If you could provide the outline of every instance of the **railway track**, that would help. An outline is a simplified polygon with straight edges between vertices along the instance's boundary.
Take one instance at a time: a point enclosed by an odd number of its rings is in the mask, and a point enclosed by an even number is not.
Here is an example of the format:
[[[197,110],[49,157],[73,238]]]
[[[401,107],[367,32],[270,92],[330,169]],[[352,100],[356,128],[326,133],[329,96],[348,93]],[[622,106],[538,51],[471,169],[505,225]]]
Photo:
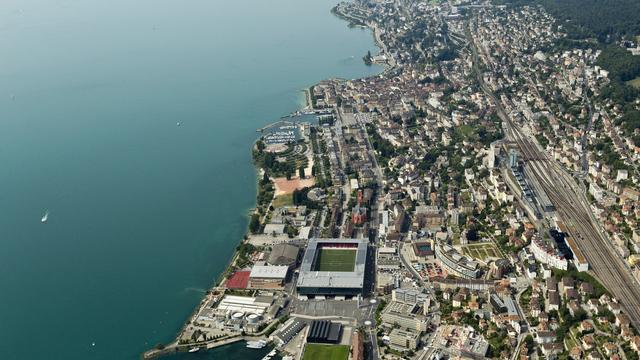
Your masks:
[[[520,150],[528,166],[532,168],[534,176],[553,204],[560,218],[562,218],[590,265],[590,272],[610,291],[612,295],[621,300],[621,306],[636,329],[640,329],[640,286],[624,263],[623,259],[614,252],[613,245],[606,235],[602,233],[584,195],[575,189],[576,185],[573,180],[555,161],[550,159],[529,139],[522,132],[512,120],[496,97],[484,82],[478,66],[479,62],[478,50],[472,34],[471,24],[467,24],[466,35],[472,51],[473,62],[479,85],[488,98],[496,105],[497,111],[505,126],[505,137],[514,142]]]
[[[622,258],[617,255],[608,237],[603,235],[591,214],[591,210],[585,197],[574,189],[576,185],[570,177],[554,162],[548,158],[538,150],[537,146],[524,136],[511,120],[507,118],[507,124],[510,134],[526,158],[533,159],[545,159],[527,161],[527,166],[530,166],[536,179],[550,199],[560,216],[564,221],[590,265],[592,274],[617,298],[621,300],[623,308],[635,326],[640,325],[640,286],[623,262]]]

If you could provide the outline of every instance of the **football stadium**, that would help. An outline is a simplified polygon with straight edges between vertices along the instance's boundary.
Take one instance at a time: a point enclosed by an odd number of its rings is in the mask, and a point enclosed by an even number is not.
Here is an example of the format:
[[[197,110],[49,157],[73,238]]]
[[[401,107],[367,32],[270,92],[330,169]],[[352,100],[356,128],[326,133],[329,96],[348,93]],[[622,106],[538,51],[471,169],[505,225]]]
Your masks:
[[[297,287],[298,294],[304,296],[354,296],[363,293],[368,252],[368,239],[310,239],[305,252],[298,276]]]

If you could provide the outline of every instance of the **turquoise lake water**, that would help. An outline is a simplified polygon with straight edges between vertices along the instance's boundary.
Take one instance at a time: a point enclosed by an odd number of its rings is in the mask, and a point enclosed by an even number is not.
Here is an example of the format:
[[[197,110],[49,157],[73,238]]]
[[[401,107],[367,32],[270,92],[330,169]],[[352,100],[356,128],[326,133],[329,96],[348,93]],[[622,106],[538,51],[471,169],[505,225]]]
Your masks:
[[[223,269],[245,230],[247,210],[254,206],[255,174],[249,155],[258,128],[298,108],[302,99],[299,90],[327,77],[353,78],[378,73],[380,68],[365,66],[360,58],[369,50],[376,52],[370,31],[347,28],[347,23],[329,14],[335,0],[246,0],[242,1],[198,0],[5,0],[0,8],[0,262],[0,359],[137,359],[141,352],[157,343],[170,341],[211,283]],[[48,223],[40,220],[48,209]]]

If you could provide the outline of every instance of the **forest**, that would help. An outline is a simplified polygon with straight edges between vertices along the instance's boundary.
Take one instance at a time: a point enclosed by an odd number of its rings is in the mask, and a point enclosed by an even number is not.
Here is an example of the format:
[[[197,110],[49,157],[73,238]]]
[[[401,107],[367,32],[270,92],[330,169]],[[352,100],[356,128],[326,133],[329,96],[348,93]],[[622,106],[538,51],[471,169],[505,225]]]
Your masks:
[[[619,46],[611,45],[606,47],[598,58],[598,65],[610,72],[609,78],[625,82],[632,80],[639,76],[640,76],[640,56],[635,56],[625,49]]]
[[[499,3],[517,5],[543,5],[547,11],[562,22],[565,29],[572,38],[581,38],[596,37],[600,42],[608,43],[625,38],[630,38],[640,33],[640,1],[636,0],[498,0]]]
[[[636,78],[640,77],[640,56],[634,56],[626,50],[616,45],[610,45],[604,48],[600,56],[598,57],[597,64],[610,72],[609,77],[612,80],[610,85],[602,91],[601,96],[604,98],[608,98],[620,104],[627,104],[633,102],[640,94],[640,90],[634,86],[630,86],[628,82]]]

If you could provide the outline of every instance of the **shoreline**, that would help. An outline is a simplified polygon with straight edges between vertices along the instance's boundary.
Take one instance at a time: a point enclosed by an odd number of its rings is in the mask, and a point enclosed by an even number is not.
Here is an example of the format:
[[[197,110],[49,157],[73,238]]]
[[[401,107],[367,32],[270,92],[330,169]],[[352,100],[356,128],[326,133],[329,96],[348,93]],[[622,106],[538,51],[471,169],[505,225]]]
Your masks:
[[[224,269],[215,279],[210,287],[205,291],[205,295],[189,315],[173,340],[167,344],[160,344],[146,351],[141,355],[141,359],[155,359],[164,356],[181,352],[186,352],[191,348],[204,346],[204,351],[211,349],[228,345],[244,340],[257,340],[263,338],[262,334],[268,332],[273,326],[277,326],[280,322],[277,318],[255,336],[244,335],[235,336],[228,338],[223,338],[190,344],[179,344],[179,338],[192,321],[203,309],[211,295],[220,290],[224,292],[225,277],[230,268],[234,265],[239,255],[238,247],[243,244],[247,244],[250,234],[248,222],[244,235],[235,247],[232,255]],[[352,18],[337,10],[337,4],[329,11],[335,16],[346,21],[351,25],[369,29],[372,35],[374,44],[378,49],[378,56],[386,51],[386,46],[379,38],[377,26],[365,23],[353,24]],[[305,105],[292,112],[288,116],[299,111],[314,110],[312,89],[321,80],[301,90],[304,94]],[[395,62],[390,65],[388,60],[383,63],[373,63],[373,65],[384,67],[379,74],[369,76],[377,76],[384,75],[393,70],[396,66]],[[254,206],[246,211],[249,218],[256,213],[258,206],[257,198],[259,191],[259,185],[256,189]],[[261,180],[262,169],[253,164],[257,183]],[[260,137],[258,137],[249,148],[253,150]],[[365,76],[357,79],[369,77]]]

